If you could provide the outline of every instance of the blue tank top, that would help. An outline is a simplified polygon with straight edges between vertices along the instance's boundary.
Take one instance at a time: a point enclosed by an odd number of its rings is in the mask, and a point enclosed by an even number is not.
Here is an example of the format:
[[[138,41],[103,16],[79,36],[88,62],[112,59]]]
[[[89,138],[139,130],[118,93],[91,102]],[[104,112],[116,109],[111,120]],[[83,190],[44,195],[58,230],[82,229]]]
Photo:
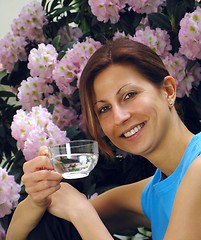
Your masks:
[[[151,223],[152,233],[152,240],[161,240],[164,238],[170,218],[175,197],[178,188],[187,170],[192,162],[197,156],[201,154],[201,133],[193,136],[183,156],[181,161],[175,171],[171,175],[164,179],[162,177],[162,173],[158,168],[154,175],[149,182],[145,188],[142,194],[141,201],[143,211],[145,215],[149,219]]]

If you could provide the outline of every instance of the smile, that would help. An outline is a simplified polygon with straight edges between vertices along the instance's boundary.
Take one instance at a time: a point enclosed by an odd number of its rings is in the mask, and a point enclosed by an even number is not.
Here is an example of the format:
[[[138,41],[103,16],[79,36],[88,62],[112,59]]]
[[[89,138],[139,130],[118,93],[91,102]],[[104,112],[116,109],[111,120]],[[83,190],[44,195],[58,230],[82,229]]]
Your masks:
[[[126,137],[127,138],[137,133],[145,124],[146,123],[142,123],[138,125],[129,131],[123,134],[125,138]]]

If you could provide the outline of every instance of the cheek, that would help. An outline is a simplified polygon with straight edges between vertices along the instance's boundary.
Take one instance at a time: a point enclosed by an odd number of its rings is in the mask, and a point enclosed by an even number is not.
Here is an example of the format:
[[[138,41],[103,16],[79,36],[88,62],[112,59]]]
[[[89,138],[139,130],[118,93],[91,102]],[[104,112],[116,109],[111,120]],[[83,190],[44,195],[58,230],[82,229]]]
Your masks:
[[[102,130],[106,136],[110,138],[112,131],[112,121],[107,118],[103,118],[105,119],[99,119],[99,123]]]

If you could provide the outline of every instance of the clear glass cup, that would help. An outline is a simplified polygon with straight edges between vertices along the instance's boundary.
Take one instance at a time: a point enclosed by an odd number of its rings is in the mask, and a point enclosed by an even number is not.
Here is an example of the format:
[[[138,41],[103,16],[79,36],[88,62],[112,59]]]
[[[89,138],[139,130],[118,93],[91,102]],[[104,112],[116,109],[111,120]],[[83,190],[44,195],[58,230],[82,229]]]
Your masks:
[[[88,176],[89,174],[97,164],[99,155],[98,144],[96,141],[92,140],[74,140],[76,141],[72,141],[65,143],[67,144],[51,146],[49,149],[51,161],[55,171],[56,171],[62,174],[63,178],[68,179],[73,179],[82,178]]]

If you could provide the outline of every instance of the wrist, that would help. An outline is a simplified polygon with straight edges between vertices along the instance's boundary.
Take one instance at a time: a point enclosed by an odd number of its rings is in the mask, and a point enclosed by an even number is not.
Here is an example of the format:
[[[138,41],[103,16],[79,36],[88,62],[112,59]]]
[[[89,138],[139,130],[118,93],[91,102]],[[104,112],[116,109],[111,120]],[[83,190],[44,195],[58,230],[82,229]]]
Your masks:
[[[28,204],[29,204],[31,208],[37,211],[44,212],[45,212],[47,208],[50,203],[50,201],[42,203],[36,203],[32,198],[29,194],[25,200],[27,203]]]

